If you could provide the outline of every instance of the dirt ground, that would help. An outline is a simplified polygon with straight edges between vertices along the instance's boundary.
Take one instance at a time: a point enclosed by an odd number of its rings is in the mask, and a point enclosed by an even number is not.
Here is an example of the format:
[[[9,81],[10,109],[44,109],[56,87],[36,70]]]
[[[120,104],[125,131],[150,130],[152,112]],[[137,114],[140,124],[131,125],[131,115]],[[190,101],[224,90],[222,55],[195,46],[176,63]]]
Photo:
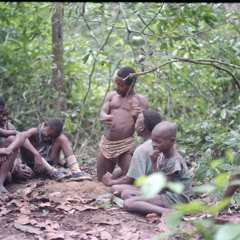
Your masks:
[[[38,177],[32,180],[7,185],[7,189],[15,194],[15,198],[7,202],[0,202],[0,240],[23,240],[27,239],[34,240],[70,240],[74,239],[83,240],[95,240],[99,239],[104,240],[150,240],[162,233],[170,231],[165,222],[166,216],[149,218],[142,214],[124,212],[123,208],[112,202],[113,197],[109,192],[109,188],[97,181],[95,175],[91,175],[93,181],[71,182],[65,179],[60,182],[52,180],[45,176]],[[181,228],[191,232],[194,228],[186,222],[181,222]],[[193,239],[202,239],[200,235]],[[102,204],[109,207],[102,208]],[[176,239],[184,239],[182,238],[173,238]]]
[[[109,208],[99,208],[103,204],[111,204],[111,196],[106,197],[96,201],[102,195],[109,194],[109,188],[97,181],[95,176],[92,176],[94,180],[78,182],[64,180],[60,183],[45,177],[41,177],[25,182],[9,184],[7,188],[17,196],[10,201],[4,203],[0,203],[0,239],[8,240],[21,239],[35,239],[39,240],[46,239],[62,239],[66,240],[75,239],[104,239],[109,240],[113,239],[120,240],[127,240],[150,239],[163,231],[162,223],[159,218],[147,218],[143,215],[126,212],[116,204],[112,204]]]

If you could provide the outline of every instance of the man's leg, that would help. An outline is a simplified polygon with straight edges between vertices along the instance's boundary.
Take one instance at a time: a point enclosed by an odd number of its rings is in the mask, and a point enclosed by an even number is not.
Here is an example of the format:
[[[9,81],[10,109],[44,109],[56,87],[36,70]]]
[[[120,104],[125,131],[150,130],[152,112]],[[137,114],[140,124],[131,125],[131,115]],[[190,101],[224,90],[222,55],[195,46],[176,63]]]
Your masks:
[[[122,198],[124,196],[122,196],[123,192],[130,193],[130,194],[136,191],[138,191],[139,194],[140,192],[140,190],[136,187],[134,185],[126,184],[121,184],[117,185],[113,185],[110,189],[111,194],[112,193],[117,192],[117,193],[113,195],[116,195],[118,197],[120,197],[123,199],[124,199],[126,198]]]
[[[160,217],[162,214],[163,213],[168,213],[175,212],[175,210],[166,208],[164,206],[163,200],[161,196],[162,195],[157,195],[154,197],[149,199],[145,199],[141,196],[138,196],[134,197],[124,200],[124,208],[126,211],[133,212],[144,213],[146,214],[151,213],[155,213],[159,215]]]
[[[97,165],[97,175],[98,181],[102,181],[102,178],[104,174],[108,172],[112,173],[116,165],[117,164],[113,161],[105,158],[101,152],[102,151],[99,151]]]
[[[119,156],[119,160],[118,164],[119,166],[122,170],[122,176],[125,176],[127,173],[131,162],[132,156],[133,155],[128,153],[124,153]]]
[[[17,150],[13,151],[13,155],[12,155],[6,159],[7,160],[3,162],[0,167],[0,191],[3,198],[4,196],[5,195],[9,196],[12,194],[8,192],[8,190],[4,187],[4,183],[10,171],[14,161],[16,159],[18,151]],[[12,137],[8,137],[2,145],[2,147],[6,147],[10,145],[13,141],[14,137],[10,136]]]
[[[69,165],[69,167],[72,172],[72,174],[70,178],[72,180],[91,180],[91,177],[87,174],[81,171],[79,165],[78,161],[77,161],[76,157],[73,152],[72,148],[66,136],[62,134],[60,136],[56,138],[53,144],[51,151],[51,157],[52,161],[58,161],[58,160],[60,156],[60,152],[63,151],[65,157]]]

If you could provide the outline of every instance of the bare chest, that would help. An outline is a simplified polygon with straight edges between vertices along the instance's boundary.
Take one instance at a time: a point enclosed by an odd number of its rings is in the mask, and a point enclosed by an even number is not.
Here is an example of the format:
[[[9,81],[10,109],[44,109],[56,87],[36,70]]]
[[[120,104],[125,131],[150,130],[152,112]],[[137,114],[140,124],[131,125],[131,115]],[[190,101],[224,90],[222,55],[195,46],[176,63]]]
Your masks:
[[[128,111],[132,110],[131,109],[131,105],[130,104],[131,102],[135,104],[138,103],[138,100],[136,96],[126,97],[118,96],[114,96],[112,100],[111,101],[111,109],[122,109]]]

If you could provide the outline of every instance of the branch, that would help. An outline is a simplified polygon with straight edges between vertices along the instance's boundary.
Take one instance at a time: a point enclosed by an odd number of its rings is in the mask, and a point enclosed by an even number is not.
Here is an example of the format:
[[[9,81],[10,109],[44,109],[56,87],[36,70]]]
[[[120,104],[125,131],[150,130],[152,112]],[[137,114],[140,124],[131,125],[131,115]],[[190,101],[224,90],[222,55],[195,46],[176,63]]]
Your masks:
[[[141,32],[143,33],[145,30],[145,29],[149,27],[149,26],[152,22],[157,16],[159,14],[160,14],[164,5],[164,2],[159,10],[149,22],[142,30]],[[139,16],[142,21],[144,22],[141,18],[140,16]]]
[[[129,78],[136,78],[142,75],[146,75],[147,74],[155,71],[163,66],[164,66],[173,62],[179,61],[176,59],[174,60],[173,60],[166,62],[165,63],[150,70],[142,72],[136,73],[130,73],[127,77],[123,79],[124,81],[128,79]]]
[[[149,73],[153,72],[162,67],[168,64],[175,62],[187,62],[197,64],[205,65],[209,65],[214,67],[220,70],[222,70],[226,72],[230,75],[231,75],[233,79],[239,90],[240,92],[240,85],[239,81],[235,76],[235,75],[231,73],[231,71],[227,69],[215,64],[216,63],[218,63],[226,65],[230,67],[239,68],[238,66],[231,64],[229,64],[215,60],[203,59],[193,60],[188,58],[184,58],[176,57],[174,59],[158,66],[148,71],[136,73],[130,73],[127,77],[123,79],[124,81],[128,79],[129,78],[137,78],[138,76],[145,75]],[[210,62],[207,62],[208,61]]]

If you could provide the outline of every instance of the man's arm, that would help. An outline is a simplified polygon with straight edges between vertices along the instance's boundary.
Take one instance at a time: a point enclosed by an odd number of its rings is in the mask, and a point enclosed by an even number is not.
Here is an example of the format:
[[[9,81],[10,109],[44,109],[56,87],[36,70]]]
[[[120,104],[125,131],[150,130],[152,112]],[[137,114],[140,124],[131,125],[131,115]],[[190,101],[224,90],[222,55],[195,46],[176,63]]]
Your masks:
[[[23,145],[27,138],[25,134],[22,132],[17,132],[15,138],[14,136],[14,140],[12,141],[13,142],[8,145],[10,146],[7,146],[7,149],[14,151],[19,148],[19,147]],[[9,131],[11,131],[10,129]]]
[[[22,147],[23,147],[29,151],[29,152],[33,154],[34,158],[34,169],[38,172],[43,172],[44,168],[44,166],[42,162],[42,158],[38,151],[37,150],[31,143],[29,140],[29,138],[37,134],[38,134],[37,128],[32,128],[25,132],[24,132],[27,138],[25,142]]]
[[[133,184],[134,179],[127,176],[122,177],[119,179],[115,179],[114,181],[113,176],[111,173],[108,172],[103,176],[102,181],[105,186],[110,186],[124,184]]]
[[[6,138],[13,135],[14,137],[17,133],[17,131],[13,130],[5,130],[0,128],[0,136]]]
[[[112,97],[114,93],[112,92],[110,93],[108,93],[105,99],[105,101],[102,107],[100,114],[100,122],[102,122],[107,125],[111,125],[113,117],[110,113],[111,101]]]
[[[130,111],[133,118],[134,122],[136,122],[136,120],[140,114],[141,114],[144,109],[148,109],[149,105],[146,97],[142,96],[143,95],[138,94],[137,97],[133,97],[133,98],[128,100],[128,101],[130,105],[131,109]]]

